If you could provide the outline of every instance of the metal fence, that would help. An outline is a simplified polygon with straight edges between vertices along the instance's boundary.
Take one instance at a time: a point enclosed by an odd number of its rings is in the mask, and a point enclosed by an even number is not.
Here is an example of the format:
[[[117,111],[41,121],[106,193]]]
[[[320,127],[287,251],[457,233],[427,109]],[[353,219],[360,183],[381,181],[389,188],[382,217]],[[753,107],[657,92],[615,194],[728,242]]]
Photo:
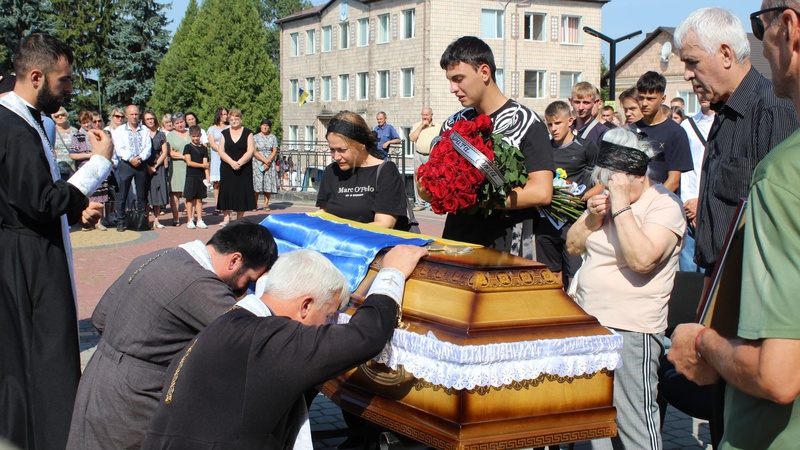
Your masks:
[[[281,161],[281,172],[280,189],[286,191],[317,192],[324,169],[333,161],[327,141],[291,141],[285,140],[279,143],[279,157]],[[413,198],[413,162],[407,159],[403,153],[404,143],[390,145],[389,157],[397,166],[401,174],[405,174],[407,194]],[[290,157],[295,172],[284,172],[283,157],[288,161]],[[408,164],[410,171],[406,170]]]

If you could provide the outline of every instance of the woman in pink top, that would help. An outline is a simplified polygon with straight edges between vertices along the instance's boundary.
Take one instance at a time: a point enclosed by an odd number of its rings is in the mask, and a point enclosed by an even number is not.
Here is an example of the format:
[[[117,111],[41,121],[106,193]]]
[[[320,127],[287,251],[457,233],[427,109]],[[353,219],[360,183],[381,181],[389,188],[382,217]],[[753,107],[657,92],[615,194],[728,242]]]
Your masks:
[[[623,336],[622,367],[615,371],[614,404],[617,409],[618,436],[607,442],[597,442],[596,448],[638,448],[661,449],[659,408],[656,401],[659,359],[664,350],[663,340],[667,322],[667,306],[679,257],[686,224],[681,200],[662,185],[651,181],[647,175],[648,164],[653,155],[650,143],[625,128],[616,128],[604,135],[593,176],[594,181],[607,187],[607,193],[595,195],[587,201],[587,211],[573,226],[567,234],[567,250],[573,254],[584,253],[585,261],[577,277],[576,301],[588,313],[596,317],[602,325],[610,328]]]

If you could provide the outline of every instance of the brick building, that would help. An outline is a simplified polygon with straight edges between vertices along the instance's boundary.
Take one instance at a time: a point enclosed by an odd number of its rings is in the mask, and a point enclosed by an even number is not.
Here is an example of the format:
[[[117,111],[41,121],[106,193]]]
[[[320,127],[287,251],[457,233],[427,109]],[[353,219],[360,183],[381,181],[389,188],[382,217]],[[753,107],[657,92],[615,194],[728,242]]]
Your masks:
[[[690,83],[684,80],[684,64],[675,50],[673,44],[675,27],[659,27],[647,35],[644,40],[618,62],[617,67],[616,87],[617,95],[627,88],[634,86],[641,75],[648,71],[655,71],[664,75],[667,80],[667,102],[676,97],[682,97],[686,104],[686,114],[695,115],[700,109]],[[763,56],[763,44],[748,32],[748,38],[751,48],[750,56],[753,66],[767,78],[771,78],[771,70],[768,62]],[[661,53],[666,43],[671,47],[668,57],[662,60]]]
[[[498,83],[507,95],[541,113],[550,102],[568,97],[573,84],[579,81],[600,82],[601,41],[582,32],[584,25],[601,30],[601,7],[610,0],[577,0],[509,1],[505,3],[493,0],[333,0],[324,4],[280,19],[281,33],[281,76],[283,142],[324,140],[325,124],[338,110],[349,109],[362,114],[373,127],[376,113],[385,110],[389,121],[405,139],[424,106],[432,106],[437,122],[462,108],[450,90],[444,72],[439,66],[439,58],[449,43],[463,35],[478,35],[492,47],[496,59]],[[298,106],[300,88],[309,93],[307,103]],[[410,144],[403,150],[410,156]]]

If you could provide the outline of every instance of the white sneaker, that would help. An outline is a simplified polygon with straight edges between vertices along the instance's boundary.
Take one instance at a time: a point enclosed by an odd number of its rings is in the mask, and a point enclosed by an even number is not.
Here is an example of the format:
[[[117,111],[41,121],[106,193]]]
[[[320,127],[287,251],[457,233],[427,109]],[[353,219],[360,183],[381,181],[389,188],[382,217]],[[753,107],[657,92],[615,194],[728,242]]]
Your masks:
[[[207,229],[208,227],[206,223],[202,220],[201,220],[197,222],[196,227],[202,229]]]
[[[189,222],[188,220],[187,227],[189,229],[195,229],[196,227],[195,222],[190,220]]]

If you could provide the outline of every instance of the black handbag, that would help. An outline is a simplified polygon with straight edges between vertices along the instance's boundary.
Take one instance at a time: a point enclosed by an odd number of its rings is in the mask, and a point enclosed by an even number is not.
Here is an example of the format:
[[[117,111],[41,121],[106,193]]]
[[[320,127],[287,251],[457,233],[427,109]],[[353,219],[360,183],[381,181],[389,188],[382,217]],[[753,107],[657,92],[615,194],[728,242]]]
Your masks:
[[[75,171],[69,163],[60,160],[57,164],[59,169],[61,180],[67,180],[74,175]]]
[[[150,230],[148,216],[145,212],[141,212],[136,210],[130,210],[126,212],[125,225],[128,230],[137,231],[146,231]]]

